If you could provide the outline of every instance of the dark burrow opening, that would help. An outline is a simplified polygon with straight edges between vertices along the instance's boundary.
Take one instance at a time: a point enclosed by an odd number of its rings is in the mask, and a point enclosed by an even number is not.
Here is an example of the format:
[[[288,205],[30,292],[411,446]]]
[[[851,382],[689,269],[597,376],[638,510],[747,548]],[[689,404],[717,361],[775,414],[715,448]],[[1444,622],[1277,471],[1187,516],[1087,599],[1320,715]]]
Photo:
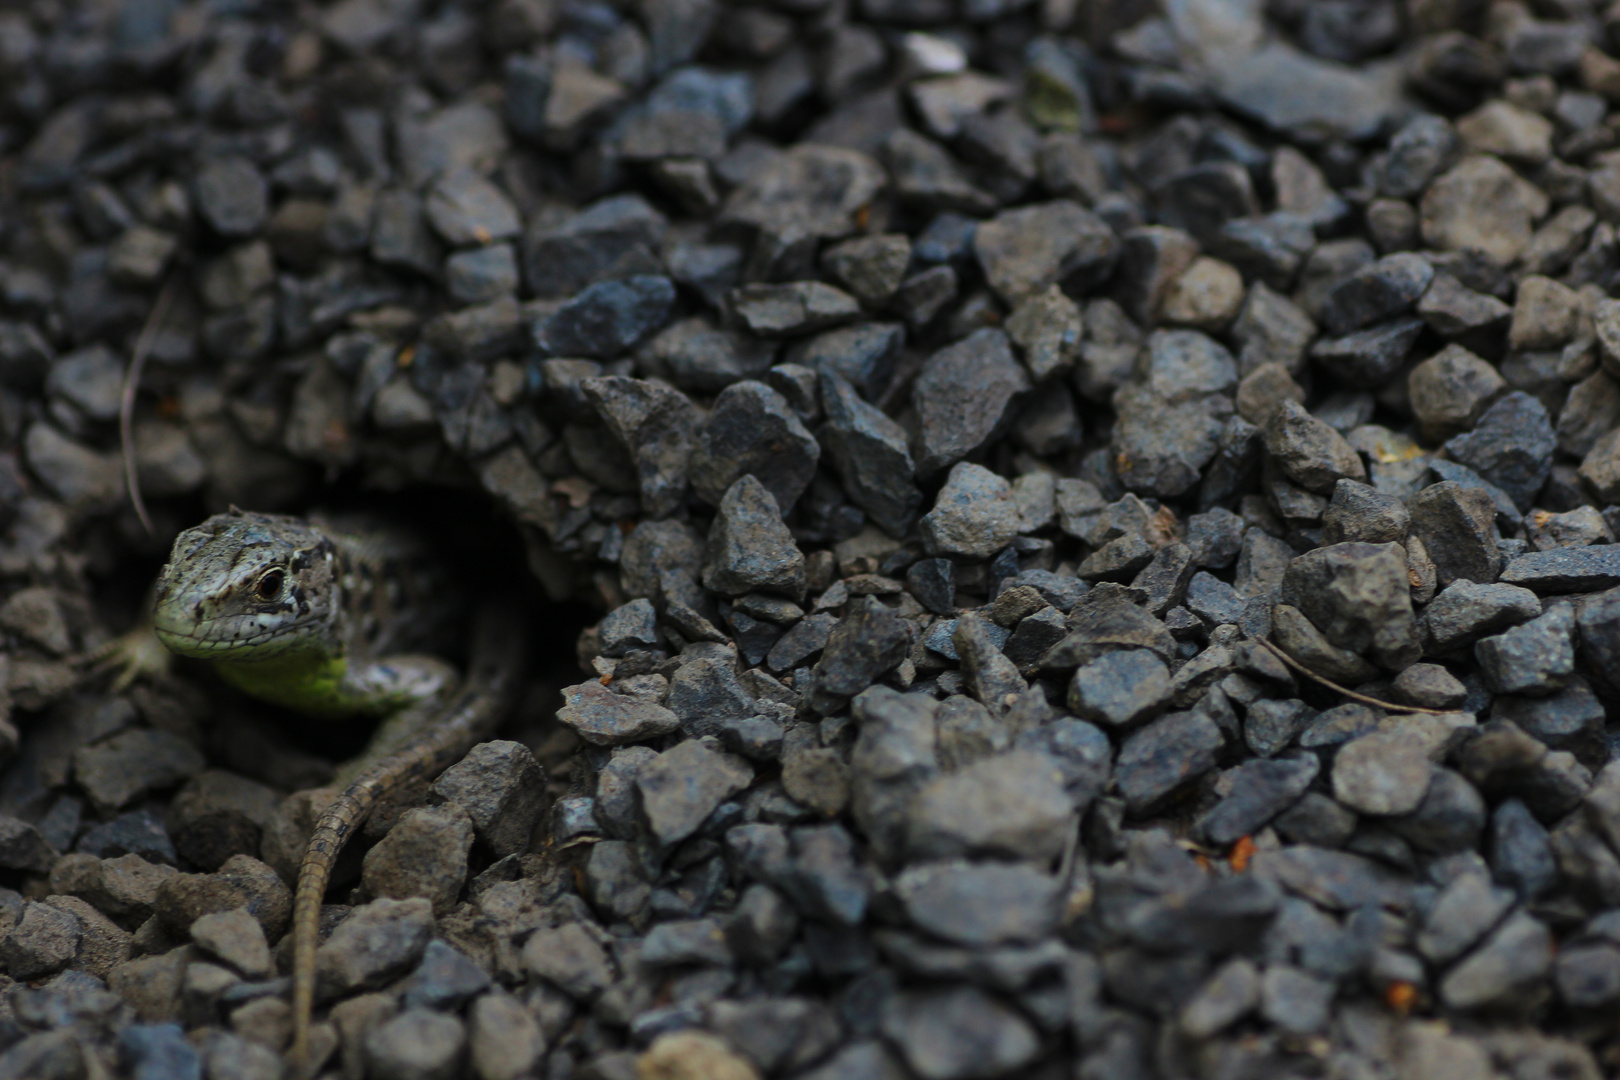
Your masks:
[[[130,853],[186,871],[211,872],[238,853],[259,858],[267,811],[288,795],[331,783],[335,768],[362,751],[378,725],[373,719],[315,719],[261,702],[223,682],[206,662],[176,658],[168,675],[115,691],[113,673],[87,671],[75,689],[40,709],[22,702],[12,716],[21,736],[19,754],[0,773],[0,806],[35,825],[55,849],[111,858]],[[340,474],[331,483],[307,485],[303,497],[276,512],[368,522],[411,531],[445,569],[454,604],[431,650],[466,671],[473,616],[481,597],[515,598],[527,617],[527,654],[518,701],[493,737],[525,744],[546,770],[548,793],[553,798],[567,791],[578,738],[555,721],[561,687],[580,681],[578,645],[581,630],[601,615],[590,603],[549,593],[533,570],[535,540],[488,496],[476,489],[420,482],[387,492],[354,475]],[[176,532],[205,520],[210,510],[198,496],[154,500],[154,534],[148,537],[131,512],[95,522],[66,545],[83,553],[88,604],[69,619],[114,635],[137,624]],[[156,732],[157,744],[129,749],[159,771],[164,754],[184,756],[183,742],[202,749],[207,770],[175,760],[173,782],[156,784],[131,802],[98,804],[97,792],[117,793],[118,780],[97,782],[78,773],[99,767],[77,748],[116,741],[119,732]],[[402,788],[375,811],[333,880],[329,901],[346,901],[358,878],[359,855],[389,829],[404,810],[427,801],[426,781]],[[27,871],[0,870],[0,886],[27,888]],[[470,874],[483,871],[497,856],[475,845]],[[554,592],[561,564],[553,554],[548,569]],[[93,642],[97,634],[75,624],[75,637]]]

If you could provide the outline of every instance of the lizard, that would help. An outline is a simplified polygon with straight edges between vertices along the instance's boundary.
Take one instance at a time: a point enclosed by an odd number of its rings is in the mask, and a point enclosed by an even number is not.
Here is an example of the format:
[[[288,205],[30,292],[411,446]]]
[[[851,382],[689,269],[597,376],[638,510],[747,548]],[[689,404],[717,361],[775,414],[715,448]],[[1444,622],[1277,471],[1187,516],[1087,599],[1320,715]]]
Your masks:
[[[394,652],[432,621],[433,591],[447,589],[421,547],[399,533],[352,531],[318,520],[246,512],[233,508],[179,534],[154,586],[147,625],[120,639],[114,662],[122,661],[126,683],[138,667],[154,667],[153,636],[169,653],[209,661],[225,681],[262,700],[319,718],[374,716],[383,719],[366,750],[337,773],[342,790],[319,817],[307,844],[295,887],[293,921],[293,1064],[307,1069],[315,992],[319,913],[334,863],[345,842],[379,800],[411,778],[433,778],[491,733],[515,698],[524,654],[522,617],[511,603],[488,603],[476,617],[466,678],[437,656]]]

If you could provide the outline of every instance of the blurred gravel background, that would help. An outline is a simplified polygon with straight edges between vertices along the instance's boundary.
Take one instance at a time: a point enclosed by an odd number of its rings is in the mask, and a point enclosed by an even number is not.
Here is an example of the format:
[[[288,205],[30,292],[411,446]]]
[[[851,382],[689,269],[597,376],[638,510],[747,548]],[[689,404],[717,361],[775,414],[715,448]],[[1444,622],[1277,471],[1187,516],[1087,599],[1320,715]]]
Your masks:
[[[364,740],[248,702],[193,667],[115,694],[73,661],[129,626],[175,532],[233,503],[255,511],[368,510],[418,525],[475,588],[529,589],[548,635],[504,737],[380,810],[338,869],[320,952],[319,1075],[346,1080],[975,1080],[1591,1080],[1620,1071],[1620,683],[1620,112],[1620,9],[1594,0],[163,0],[9,0],[0,27],[0,1080],[288,1080],[289,884],[334,766]],[[139,357],[130,439],[154,531],[143,529],[125,484],[119,409]]]

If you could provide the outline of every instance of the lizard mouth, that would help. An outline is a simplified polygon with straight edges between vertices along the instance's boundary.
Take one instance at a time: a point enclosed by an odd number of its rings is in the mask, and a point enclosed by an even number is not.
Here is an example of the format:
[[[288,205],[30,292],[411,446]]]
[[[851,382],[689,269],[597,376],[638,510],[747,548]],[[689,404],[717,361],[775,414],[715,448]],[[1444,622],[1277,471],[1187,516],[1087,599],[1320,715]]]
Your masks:
[[[183,631],[168,627],[155,620],[154,629],[160,641],[174,653],[194,658],[217,659],[226,654],[251,652],[282,644],[290,645],[288,638],[295,637],[299,627],[295,625],[265,627],[245,619],[220,620],[199,629]],[[279,654],[283,648],[273,648]]]

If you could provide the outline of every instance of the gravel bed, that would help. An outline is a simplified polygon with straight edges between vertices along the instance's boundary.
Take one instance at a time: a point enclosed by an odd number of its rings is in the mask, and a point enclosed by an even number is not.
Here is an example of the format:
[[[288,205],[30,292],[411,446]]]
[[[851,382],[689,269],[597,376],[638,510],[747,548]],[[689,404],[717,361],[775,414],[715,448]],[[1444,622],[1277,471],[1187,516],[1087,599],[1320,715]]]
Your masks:
[[[234,503],[260,512],[381,506],[447,540],[452,568],[532,591],[544,626],[523,705],[497,739],[379,809],[340,864],[321,927],[316,1070],[332,1080],[1151,1080],[1593,1080],[1620,1072],[1620,687],[1620,111],[1620,8],[1592,0],[346,0],[18,0],[0,9],[0,1079],[287,1080],[290,882],[350,737],[246,701],[196,667],[116,690],[77,661],[129,625],[174,532]],[[119,417],[139,363],[128,434],[152,530],[128,496]]]

